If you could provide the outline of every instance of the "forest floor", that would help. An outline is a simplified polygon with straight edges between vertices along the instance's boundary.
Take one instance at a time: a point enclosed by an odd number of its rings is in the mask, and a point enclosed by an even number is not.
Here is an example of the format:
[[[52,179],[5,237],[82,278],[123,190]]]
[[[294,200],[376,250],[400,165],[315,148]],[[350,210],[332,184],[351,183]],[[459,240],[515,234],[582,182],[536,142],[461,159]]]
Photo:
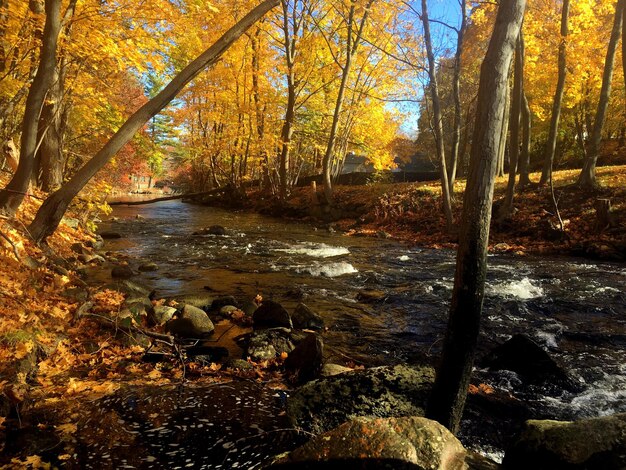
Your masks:
[[[499,220],[497,210],[504,196],[508,178],[498,178],[496,183],[490,241],[490,250],[521,254],[542,253],[574,255],[607,260],[626,260],[626,165],[598,167],[597,174],[599,189],[592,191],[581,191],[575,184],[580,170],[564,170],[554,172],[554,193],[563,226],[562,230],[552,199],[550,187],[533,183],[517,192],[514,201],[514,214],[503,220]],[[457,235],[448,233],[441,205],[441,187],[438,181],[428,182],[391,184],[375,183],[362,186],[338,186],[335,190],[335,208],[324,211],[316,201],[322,197],[314,194],[312,188],[295,188],[288,202],[283,207],[275,205],[261,194],[249,194],[249,204],[254,210],[270,214],[324,222],[351,235],[389,237],[425,247],[456,247]],[[457,227],[461,217],[462,197],[465,181],[455,183],[454,219]],[[604,219],[598,217],[595,207],[599,199],[608,199],[612,207]],[[538,182],[540,174],[530,174],[531,181]]]

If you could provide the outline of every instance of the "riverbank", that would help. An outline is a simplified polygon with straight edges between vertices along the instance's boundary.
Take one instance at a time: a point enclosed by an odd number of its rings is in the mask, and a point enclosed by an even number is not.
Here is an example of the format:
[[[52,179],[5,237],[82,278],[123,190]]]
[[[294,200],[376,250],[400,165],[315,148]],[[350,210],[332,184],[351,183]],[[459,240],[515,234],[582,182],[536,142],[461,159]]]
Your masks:
[[[551,254],[581,256],[596,259],[618,261],[626,259],[626,183],[626,165],[598,167],[597,174],[600,189],[592,192],[582,192],[575,184],[580,170],[563,170],[554,172],[554,188],[559,214],[563,223],[563,231],[553,204],[550,188],[533,183],[517,193],[514,202],[515,211],[510,218],[499,220],[496,212],[506,190],[507,178],[497,178],[494,199],[494,216],[492,222],[490,248],[491,252],[509,252],[519,254]],[[333,208],[321,206],[318,201],[322,198],[311,188],[294,188],[288,202],[279,205],[270,195],[257,191],[248,192],[245,198],[235,198],[238,205],[261,213],[284,218],[309,221],[343,231],[354,236],[376,236],[401,240],[418,246],[436,248],[456,246],[456,235],[447,233],[443,214],[440,207],[441,188],[438,182],[388,184],[374,183],[363,186],[336,186]],[[461,196],[465,182],[461,181],[455,184],[455,194],[459,195],[454,202],[453,211],[455,220],[460,221],[462,205]],[[203,200],[207,204],[228,207],[233,205],[233,197]],[[531,182],[539,181],[540,173],[530,174]],[[610,202],[610,210],[604,211],[607,206],[598,200]]]

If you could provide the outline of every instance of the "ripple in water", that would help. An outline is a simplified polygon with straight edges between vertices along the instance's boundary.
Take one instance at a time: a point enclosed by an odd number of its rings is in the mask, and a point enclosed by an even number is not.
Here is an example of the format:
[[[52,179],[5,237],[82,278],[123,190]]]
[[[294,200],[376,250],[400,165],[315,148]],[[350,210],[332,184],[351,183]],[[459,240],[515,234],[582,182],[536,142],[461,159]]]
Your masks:
[[[284,252],[290,254],[305,255],[318,258],[326,258],[350,254],[350,252],[347,248],[339,246],[332,246],[322,243],[303,242],[289,248],[278,249],[275,251]]]
[[[488,285],[486,289],[488,295],[509,298],[515,298],[525,300],[541,297],[545,294],[542,288],[533,284],[529,278],[525,277],[517,281],[507,282],[507,281],[499,283]]]

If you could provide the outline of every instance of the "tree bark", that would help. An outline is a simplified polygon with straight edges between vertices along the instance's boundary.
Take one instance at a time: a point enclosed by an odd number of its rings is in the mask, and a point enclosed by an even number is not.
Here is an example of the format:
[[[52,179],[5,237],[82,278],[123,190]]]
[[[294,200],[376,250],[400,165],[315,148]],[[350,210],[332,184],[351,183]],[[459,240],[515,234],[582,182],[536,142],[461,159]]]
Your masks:
[[[436,73],[436,67],[431,38],[427,4],[427,0],[421,0],[422,12],[422,20],[424,31],[424,38],[427,54],[428,63],[429,85],[430,92],[433,105],[433,116],[434,120],[433,127],[434,138],[440,167],[440,177],[442,189],[442,202],[443,210],[446,220],[447,231],[450,232],[453,226],[453,218],[452,214],[450,182],[448,176],[445,152],[443,130],[443,123],[438,85]]]
[[[204,69],[216,62],[227,49],[250,27],[270,10],[278,5],[281,0],[266,0],[251,11],[225,33],[221,38],[187,66],[166,85],[164,89],[132,115],[111,138],[97,154],[82,167],[78,171],[75,175],[58,190],[49,196],[39,210],[29,228],[32,237],[38,242],[42,241],[54,232],[71,201],[85,185],[132,137],[146,122],[160,111],[194,78]]]
[[[622,22],[626,0],[618,0],[616,3],[614,20],[605,62],[600,97],[597,109],[587,156],[578,180],[579,187],[586,189],[594,189],[597,187],[596,176],[596,168],[597,160],[600,149],[602,133],[607,114],[611,91],[611,84],[613,75],[615,56],[618,42],[620,38],[622,29]]]
[[[519,163],[519,175],[520,173],[519,184],[520,188],[530,185],[531,181],[529,177],[530,152],[531,138],[531,110],[524,90],[522,96],[522,146]]]
[[[505,198],[498,215],[499,222],[511,216],[513,209],[513,203],[517,170],[519,155],[520,120],[522,105],[524,64],[524,45],[523,30],[520,31],[515,54],[514,77],[514,83],[512,95],[511,114],[509,119],[510,137],[509,168],[509,176]]]
[[[561,23],[561,40],[559,45],[558,62],[558,73],[557,84],[553,102],[552,111],[549,134],[544,156],[544,166],[539,184],[544,185],[548,182],[552,174],[552,169],[556,147],[558,129],[561,112],[561,108],[565,85],[567,70],[567,37],[569,33],[569,18],[570,0],[563,0]]]
[[[457,46],[455,56],[453,81],[454,111],[454,124],[451,149],[450,162],[449,187],[449,192],[452,198],[454,194],[454,184],[455,182],[459,157],[459,149],[461,137],[461,125],[462,117],[460,87],[461,64],[464,42],[464,38],[467,25],[467,7],[466,0],[460,0],[461,8],[461,24],[457,34]]]
[[[61,17],[60,12],[61,0],[46,0],[45,4],[46,18],[42,40],[41,55],[37,71],[27,97],[22,129],[19,166],[13,177],[4,190],[0,191],[0,211],[8,215],[14,215],[21,204],[28,190],[31,176],[33,171],[37,143],[39,115],[47,92],[53,80],[56,63],[56,53],[58,38],[61,26]]]
[[[285,57],[287,68],[287,102],[281,135],[281,150],[279,162],[279,198],[283,203],[287,197],[289,189],[289,177],[288,179],[290,149],[293,132],[293,127],[295,119],[296,97],[296,81],[295,70],[296,42],[298,34],[299,25],[299,21],[296,17],[297,5],[297,0],[293,5],[293,19],[292,28],[290,28],[289,21],[290,16],[289,10],[288,0],[281,0],[283,15],[283,23],[282,27],[284,36]]]
[[[504,170],[506,153],[507,151],[508,139],[509,121],[510,117],[511,95],[510,87],[507,86],[506,92],[504,116],[501,129],[501,138],[499,143],[496,174],[499,177],[504,176]]]
[[[475,126],[471,149],[469,174],[465,194],[452,301],[442,358],[427,409],[427,417],[438,421],[454,433],[458,430],[470,381],[480,324],[487,264],[487,251],[497,159],[506,99],[510,64],[526,5],[526,0],[500,0],[495,26],[481,70]]]

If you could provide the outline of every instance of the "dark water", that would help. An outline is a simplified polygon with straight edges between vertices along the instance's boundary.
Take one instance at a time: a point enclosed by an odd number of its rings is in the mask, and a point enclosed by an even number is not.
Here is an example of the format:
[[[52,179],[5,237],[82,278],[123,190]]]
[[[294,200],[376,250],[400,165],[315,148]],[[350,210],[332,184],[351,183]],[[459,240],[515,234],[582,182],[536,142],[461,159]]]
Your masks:
[[[302,300],[324,318],[329,330],[324,336],[331,362],[352,362],[372,365],[421,362],[437,357],[445,327],[454,273],[454,253],[450,251],[420,249],[388,240],[348,237],[304,224],[292,223],[247,213],[235,213],[171,201],[146,206],[116,207],[113,214],[119,221],[104,224],[101,228],[121,232],[126,238],[107,242],[106,249],[124,252],[140,260],[153,261],[161,266],[156,273],[144,273],[140,279],[156,288],[159,296],[204,292],[205,286],[219,294],[233,295],[243,300],[251,299],[258,293],[282,303],[289,309]],[[525,398],[535,401],[545,415],[561,419],[571,419],[626,411],[626,265],[572,259],[526,258],[491,255],[480,345],[481,355],[516,333],[524,333],[538,342],[580,383],[582,392],[542,395],[541,390]],[[479,371],[481,379],[497,389],[515,393],[520,381],[515,373]],[[364,288],[384,291],[384,301],[371,303],[357,301],[357,293]],[[215,224],[223,225],[230,233],[226,236],[192,236],[192,232]]]

